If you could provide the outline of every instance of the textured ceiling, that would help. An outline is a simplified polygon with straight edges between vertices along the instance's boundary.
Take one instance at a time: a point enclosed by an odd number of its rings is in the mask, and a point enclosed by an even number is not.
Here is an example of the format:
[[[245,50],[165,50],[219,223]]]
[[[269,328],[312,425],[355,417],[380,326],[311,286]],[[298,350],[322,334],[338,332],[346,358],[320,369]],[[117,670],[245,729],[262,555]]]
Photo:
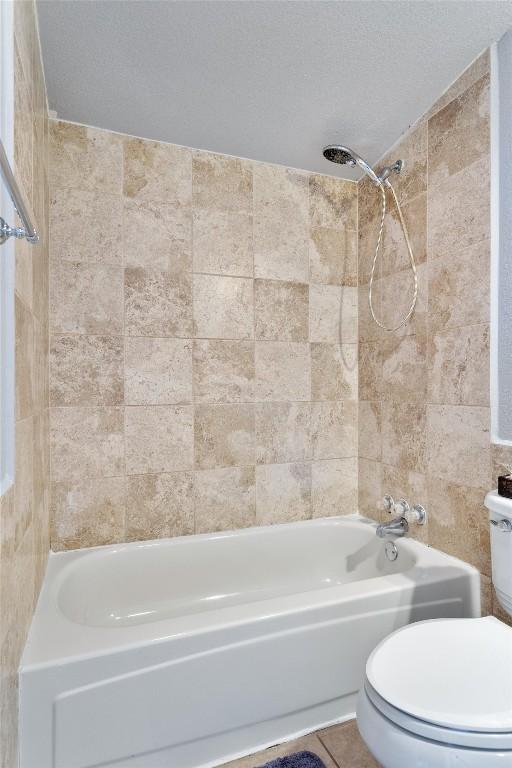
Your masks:
[[[327,143],[341,140],[374,163],[397,139],[422,114],[480,52],[512,26],[512,1],[448,0],[356,0],[293,0],[145,0],[38,0],[39,18],[50,105],[64,119],[136,135],[316,171],[354,177],[350,169],[339,169],[323,159],[321,149]]]

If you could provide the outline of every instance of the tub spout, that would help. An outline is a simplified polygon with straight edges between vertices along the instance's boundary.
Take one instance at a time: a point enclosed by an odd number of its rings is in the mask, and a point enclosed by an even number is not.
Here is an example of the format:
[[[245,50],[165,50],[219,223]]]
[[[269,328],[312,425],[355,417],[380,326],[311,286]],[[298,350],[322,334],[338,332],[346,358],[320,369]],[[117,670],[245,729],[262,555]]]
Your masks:
[[[389,538],[396,538],[405,536],[409,530],[409,526],[407,520],[404,516],[398,516],[388,523],[378,524],[376,531],[376,535],[380,538],[384,539]]]

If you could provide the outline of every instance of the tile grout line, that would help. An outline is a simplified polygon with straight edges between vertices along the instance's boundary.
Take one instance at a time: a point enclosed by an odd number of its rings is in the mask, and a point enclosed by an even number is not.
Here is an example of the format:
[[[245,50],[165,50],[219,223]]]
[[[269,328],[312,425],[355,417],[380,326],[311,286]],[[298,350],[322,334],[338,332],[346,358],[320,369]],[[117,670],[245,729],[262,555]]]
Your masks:
[[[315,735],[337,768],[344,768],[335,758],[333,754],[327,745],[324,741],[321,736],[321,731],[317,731]]]

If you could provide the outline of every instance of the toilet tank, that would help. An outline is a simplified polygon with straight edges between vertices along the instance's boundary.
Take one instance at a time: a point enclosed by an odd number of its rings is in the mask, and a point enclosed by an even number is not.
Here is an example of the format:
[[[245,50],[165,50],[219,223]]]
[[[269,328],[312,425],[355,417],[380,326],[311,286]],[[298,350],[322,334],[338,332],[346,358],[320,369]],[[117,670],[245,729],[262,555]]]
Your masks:
[[[492,579],[498,601],[505,611],[512,617],[512,499],[508,499],[498,495],[497,491],[492,491],[486,495],[485,504],[489,511],[492,567]]]

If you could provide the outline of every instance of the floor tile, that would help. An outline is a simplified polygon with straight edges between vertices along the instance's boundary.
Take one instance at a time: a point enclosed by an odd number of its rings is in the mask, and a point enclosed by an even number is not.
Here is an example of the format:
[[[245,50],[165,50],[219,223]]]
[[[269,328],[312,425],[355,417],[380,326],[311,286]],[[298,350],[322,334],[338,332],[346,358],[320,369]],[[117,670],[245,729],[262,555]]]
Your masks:
[[[323,730],[318,732],[318,737],[336,762],[338,768],[379,768],[379,764],[374,759],[368,751],[359,734],[355,719]]]
[[[274,759],[302,751],[311,751],[323,760],[326,768],[337,768],[336,764],[315,734],[311,734],[302,738],[272,747],[268,749],[247,757],[225,764],[222,768],[259,768]],[[368,762],[368,766],[373,765]]]

